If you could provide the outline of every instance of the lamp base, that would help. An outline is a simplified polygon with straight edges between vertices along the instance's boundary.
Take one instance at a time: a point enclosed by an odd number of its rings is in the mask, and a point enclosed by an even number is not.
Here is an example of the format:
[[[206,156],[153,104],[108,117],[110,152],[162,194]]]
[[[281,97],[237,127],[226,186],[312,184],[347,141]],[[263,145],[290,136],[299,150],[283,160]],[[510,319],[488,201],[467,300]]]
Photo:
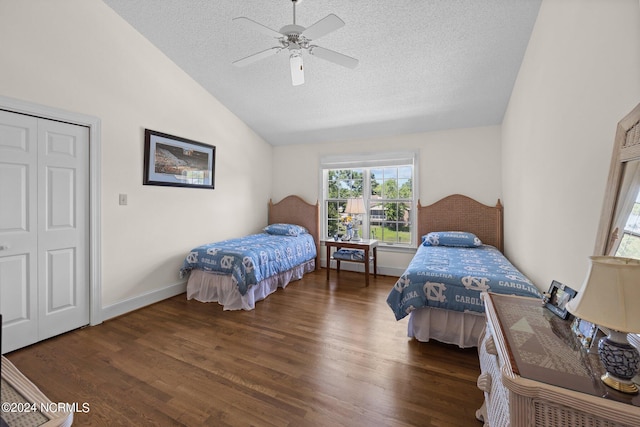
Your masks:
[[[608,336],[602,338],[598,344],[598,350],[601,361],[605,369],[606,374],[601,377],[601,380],[608,386],[623,393],[638,394],[638,388],[632,381],[638,372],[640,365],[640,354],[637,349],[628,342],[627,334],[622,332],[611,329]]]
[[[638,394],[639,390],[636,384],[632,382],[622,381],[613,377],[608,373],[606,373],[600,377],[603,383],[612,388],[621,392],[629,394]]]

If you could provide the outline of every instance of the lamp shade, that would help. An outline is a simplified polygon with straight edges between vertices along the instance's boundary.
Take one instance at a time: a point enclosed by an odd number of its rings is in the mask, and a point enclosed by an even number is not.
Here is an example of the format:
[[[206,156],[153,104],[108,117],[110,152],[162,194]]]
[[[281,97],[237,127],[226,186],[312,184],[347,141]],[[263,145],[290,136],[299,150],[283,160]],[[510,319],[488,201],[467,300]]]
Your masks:
[[[365,211],[364,202],[362,198],[350,198],[348,199],[347,200],[347,204],[345,210],[346,213],[351,214],[361,214],[365,213]]]
[[[632,333],[640,333],[640,311],[637,306],[640,301],[640,260],[628,258],[605,256],[591,256],[587,277],[576,297],[566,305],[567,310],[577,317],[598,325],[621,332]]]

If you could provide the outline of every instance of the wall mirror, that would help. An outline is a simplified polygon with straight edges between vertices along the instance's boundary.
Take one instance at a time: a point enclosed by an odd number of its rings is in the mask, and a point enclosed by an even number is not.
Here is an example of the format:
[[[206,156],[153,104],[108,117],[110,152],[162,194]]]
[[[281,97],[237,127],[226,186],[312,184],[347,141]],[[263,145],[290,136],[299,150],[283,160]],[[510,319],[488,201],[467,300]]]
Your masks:
[[[640,103],[633,110],[618,123],[609,174],[594,253],[596,255],[605,255],[620,256],[640,259],[640,108]],[[628,338],[631,343],[640,349],[640,334],[629,334]]]
[[[595,255],[613,255],[640,259],[640,104],[619,122],[617,128],[608,180],[596,242]]]

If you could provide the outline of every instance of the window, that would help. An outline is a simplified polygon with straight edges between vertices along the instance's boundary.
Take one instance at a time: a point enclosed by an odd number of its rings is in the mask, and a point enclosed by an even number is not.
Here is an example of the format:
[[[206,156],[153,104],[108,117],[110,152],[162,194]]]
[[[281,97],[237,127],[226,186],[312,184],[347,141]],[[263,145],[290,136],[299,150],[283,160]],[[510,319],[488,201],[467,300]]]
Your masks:
[[[339,234],[348,235],[351,231],[355,238],[371,238],[379,240],[381,244],[407,246],[415,246],[416,239],[413,219],[416,205],[415,171],[414,166],[415,153],[392,153],[384,155],[365,155],[352,158],[324,159],[321,163],[323,192],[323,225],[324,235],[329,238]]]
[[[617,238],[613,245],[611,252],[616,256],[640,259],[640,162],[630,162],[625,167],[623,182],[621,183],[620,194],[612,228],[617,231]]]
[[[630,213],[625,224],[619,245],[616,250],[615,256],[640,259],[640,193],[634,202]]]

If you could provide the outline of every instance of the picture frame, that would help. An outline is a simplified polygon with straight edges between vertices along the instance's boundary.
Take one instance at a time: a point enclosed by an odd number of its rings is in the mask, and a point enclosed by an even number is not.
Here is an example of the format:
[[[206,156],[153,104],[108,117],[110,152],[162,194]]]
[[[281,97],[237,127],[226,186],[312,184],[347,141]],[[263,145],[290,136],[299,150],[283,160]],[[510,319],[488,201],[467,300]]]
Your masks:
[[[149,185],[214,189],[216,147],[188,139],[151,130],[145,128],[144,169],[143,185]]]
[[[598,333],[598,326],[592,323],[582,319],[576,317],[572,323],[571,329],[577,338],[584,348],[589,349],[593,344],[595,342],[595,338]]]
[[[546,308],[564,320],[568,319],[570,315],[566,308],[566,304],[573,298],[576,296],[577,292],[571,288],[553,279],[548,291],[544,296],[544,301]]]

